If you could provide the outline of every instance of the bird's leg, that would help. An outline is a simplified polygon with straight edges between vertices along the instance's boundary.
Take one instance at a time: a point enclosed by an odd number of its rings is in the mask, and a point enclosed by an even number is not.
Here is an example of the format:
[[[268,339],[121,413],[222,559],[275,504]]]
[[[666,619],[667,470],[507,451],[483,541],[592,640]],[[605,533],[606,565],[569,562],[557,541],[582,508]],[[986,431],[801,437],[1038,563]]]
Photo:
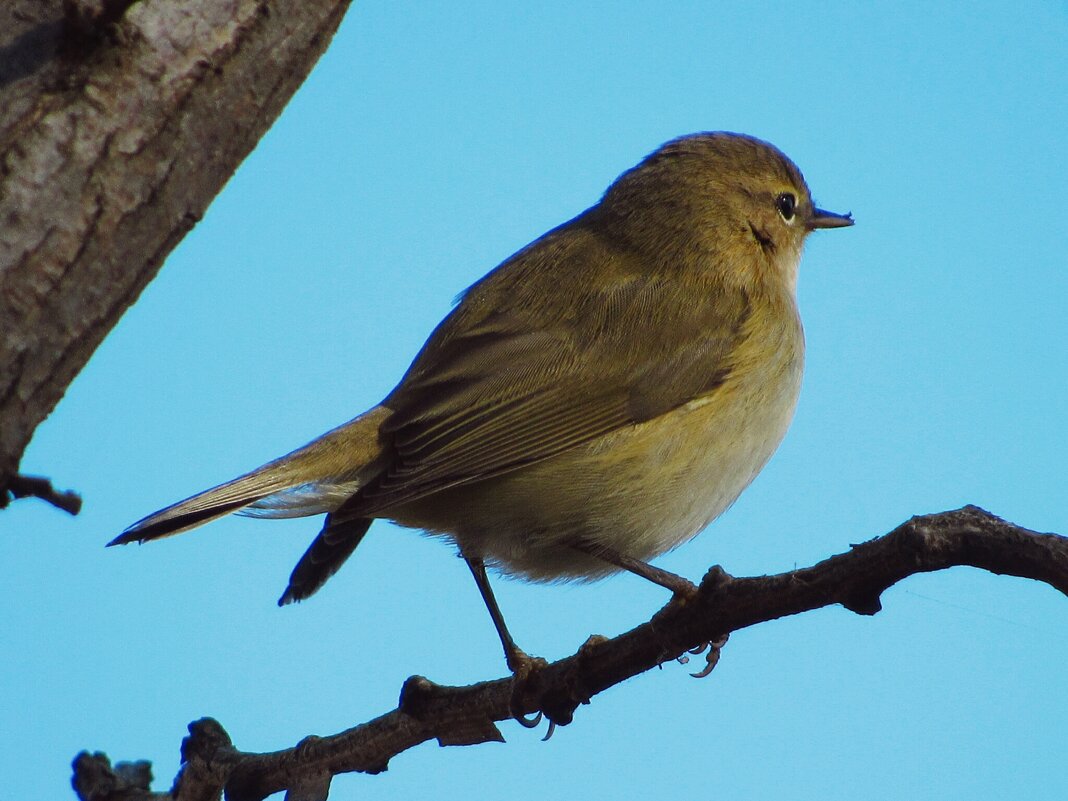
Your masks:
[[[471,571],[497,632],[503,647],[507,664],[512,673],[518,676],[525,676],[530,670],[533,660],[521,649],[516,645],[508,630],[498,604],[488,580],[484,560],[480,557],[471,557],[463,556]]]
[[[698,592],[697,587],[685,578],[601,545],[597,545],[581,540],[570,544],[574,549],[614,565],[670,590],[676,598],[683,600],[692,599]]]
[[[600,559],[635,574],[672,591],[675,599],[684,601],[692,599],[698,594],[698,589],[692,582],[678,575],[653,566],[645,562],[625,555],[610,548],[592,544],[587,541],[572,543],[574,549]],[[691,650],[688,653],[699,654],[707,649],[706,667],[699,672],[691,675],[697,678],[703,678],[709,675],[719,660],[722,647],[726,644],[729,635],[725,635]],[[685,655],[678,660],[684,664],[689,660]]]
[[[515,709],[515,695],[521,684],[539,664],[544,665],[544,660],[532,658],[516,645],[508,630],[498,604],[491,588],[486,571],[484,561],[481,557],[471,557],[463,556],[470,569],[496,629],[505,653],[506,662],[516,680],[512,702],[514,719],[526,728],[536,728],[542,720],[542,713],[538,712],[535,716],[528,718]],[[551,722],[550,731],[546,738],[551,735],[555,724]]]

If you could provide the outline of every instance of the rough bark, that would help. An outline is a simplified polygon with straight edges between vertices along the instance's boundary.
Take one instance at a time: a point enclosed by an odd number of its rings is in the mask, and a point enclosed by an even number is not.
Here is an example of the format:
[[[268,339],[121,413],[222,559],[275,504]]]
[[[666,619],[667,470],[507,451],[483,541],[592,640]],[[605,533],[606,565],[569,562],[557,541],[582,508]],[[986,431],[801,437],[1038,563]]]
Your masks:
[[[0,505],[35,483],[16,480],[19,461],[36,427],[46,418],[100,342],[157,272],[167,254],[188,231],[277,116],[326,48],[350,0],[73,0],[14,0],[0,5],[0,417]]]
[[[774,619],[838,603],[864,616],[879,612],[881,592],[910,575],[962,565],[1043,581],[1068,596],[1068,537],[1032,532],[970,506],[956,511],[913,518],[889,533],[810,567],[772,576],[733,578],[716,566],[707,573],[694,600],[669,604],[649,621],[611,640],[592,636],[575,655],[540,667],[524,678],[509,677],[464,687],[444,687],[416,675],[405,682],[397,708],[373,720],[330,737],[307,737],[290,749],[272,753],[245,753],[236,749],[221,725],[208,717],[192,723],[182,746],[182,767],[170,792],[151,793],[149,762],[111,764],[105,754],[83,752],[75,758],[73,783],[81,801],[186,801],[217,798],[224,792],[229,801],[257,801],[285,789],[287,801],[322,801],[327,798],[332,776],[345,772],[379,773],[387,769],[391,757],[433,738],[441,745],[470,745],[503,739],[496,722],[540,712],[555,725],[569,724],[577,707],[606,689],[662,663],[683,657],[710,643],[702,676],[710,672],[728,633]]]

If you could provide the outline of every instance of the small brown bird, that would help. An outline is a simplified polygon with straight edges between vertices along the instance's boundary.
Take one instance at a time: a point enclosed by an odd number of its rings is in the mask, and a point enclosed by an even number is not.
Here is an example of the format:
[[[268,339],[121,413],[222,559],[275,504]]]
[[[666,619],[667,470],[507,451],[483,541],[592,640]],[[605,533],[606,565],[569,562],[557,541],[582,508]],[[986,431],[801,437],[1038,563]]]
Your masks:
[[[377,406],[288,455],[142,519],[110,543],[141,542],[184,531],[234,511],[265,518],[326,514],[325,525],[295,568],[279,604],[302,600],[317,591],[353,552],[374,519],[383,518],[450,539],[468,563],[493,618],[512,671],[530,664],[507,631],[486,577],[485,565],[534,581],[587,580],[625,568],[685,596],[695,589],[688,581],[645,562],[687,541],[730,506],[770,458],[790,423],[801,382],[805,341],[794,295],[804,238],[815,229],[850,226],[853,218],[816,209],[801,173],[785,155],[765,141],[732,133],[699,133],[670,141],[617,179],[596,205],[520,250],[467,290],[456,307],[434,331],[397,387]]]

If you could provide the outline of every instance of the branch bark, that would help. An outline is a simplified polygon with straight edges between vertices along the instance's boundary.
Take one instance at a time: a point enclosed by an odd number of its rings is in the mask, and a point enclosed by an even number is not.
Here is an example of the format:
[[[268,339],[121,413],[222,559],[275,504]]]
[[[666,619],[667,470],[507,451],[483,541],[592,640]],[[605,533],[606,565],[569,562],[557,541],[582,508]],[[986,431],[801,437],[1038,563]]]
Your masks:
[[[524,679],[502,678],[465,687],[445,687],[415,675],[404,682],[398,707],[376,719],[329,737],[307,737],[291,749],[270,753],[247,753],[236,750],[221,725],[208,717],[192,723],[182,746],[182,767],[170,792],[154,793],[149,790],[150,772],[147,762],[111,764],[106,755],[83,752],[75,758],[73,783],[81,801],[187,801],[216,798],[224,791],[229,801],[254,801],[286,789],[288,801],[321,801],[327,798],[331,777],[344,772],[378,773],[387,769],[391,757],[433,738],[441,745],[470,745],[503,739],[496,722],[540,712],[556,725],[569,724],[577,707],[606,689],[711,642],[707,662],[713,666],[723,639],[732,631],[837,603],[863,616],[879,612],[881,592],[910,575],[964,565],[1044,582],[1068,596],[1068,537],[1031,532],[970,505],[959,510],[909,519],[895,530],[807,568],[771,576],[735,579],[716,566],[707,571],[694,602],[668,604],[647,622],[616,638],[591,637],[574,655],[543,666]]]
[[[189,230],[283,108],[327,46],[351,0],[108,0],[13,0],[0,6],[0,255],[0,500],[9,500],[21,457],[36,427],[46,418],[100,342],[157,272],[165,257]]]

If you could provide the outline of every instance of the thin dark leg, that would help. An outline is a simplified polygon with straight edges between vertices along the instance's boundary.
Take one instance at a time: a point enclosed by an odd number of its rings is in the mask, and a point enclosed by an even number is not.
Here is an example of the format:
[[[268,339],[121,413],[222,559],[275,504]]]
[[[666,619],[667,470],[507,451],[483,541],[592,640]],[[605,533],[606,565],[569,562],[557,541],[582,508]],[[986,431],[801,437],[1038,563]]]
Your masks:
[[[697,592],[696,586],[687,579],[616,551],[599,545],[593,545],[583,540],[572,544],[574,549],[614,565],[668,589],[677,597],[685,599],[694,597]]]
[[[528,672],[531,664],[531,658],[516,645],[508,630],[496,599],[490,586],[483,558],[472,558],[464,557],[470,569],[491,617],[503,647],[509,669],[514,673]]]

